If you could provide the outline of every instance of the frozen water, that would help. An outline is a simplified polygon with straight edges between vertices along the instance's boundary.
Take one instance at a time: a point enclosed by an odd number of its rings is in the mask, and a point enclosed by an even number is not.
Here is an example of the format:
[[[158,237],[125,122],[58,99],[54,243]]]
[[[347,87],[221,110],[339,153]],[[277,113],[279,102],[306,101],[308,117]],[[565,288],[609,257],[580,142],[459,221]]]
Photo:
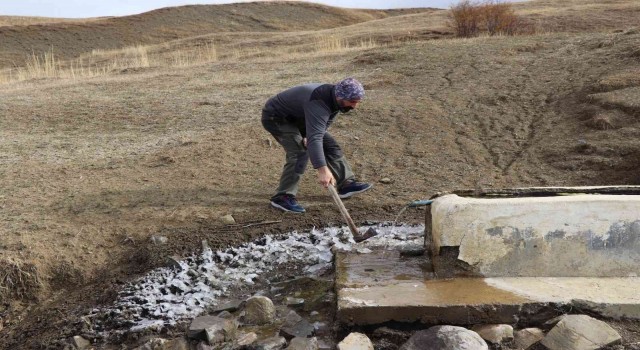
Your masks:
[[[140,331],[146,329],[172,325],[181,320],[197,316],[209,306],[214,305],[230,288],[244,284],[253,284],[257,277],[286,263],[293,263],[304,266],[304,272],[311,275],[331,266],[333,258],[332,248],[343,250],[355,249],[366,253],[372,247],[389,247],[411,243],[421,243],[425,226],[406,226],[380,225],[374,227],[380,234],[356,245],[347,227],[331,227],[323,229],[315,229],[305,233],[294,232],[278,237],[267,235],[255,241],[243,245],[214,252],[206,246],[201,254],[191,256],[179,262],[179,267],[155,269],[144,277],[126,286],[120,293],[113,306],[99,310],[94,310],[92,317],[102,315],[101,319],[108,318],[110,326],[131,331]],[[106,325],[97,330],[109,333]],[[359,228],[363,232],[371,226]]]

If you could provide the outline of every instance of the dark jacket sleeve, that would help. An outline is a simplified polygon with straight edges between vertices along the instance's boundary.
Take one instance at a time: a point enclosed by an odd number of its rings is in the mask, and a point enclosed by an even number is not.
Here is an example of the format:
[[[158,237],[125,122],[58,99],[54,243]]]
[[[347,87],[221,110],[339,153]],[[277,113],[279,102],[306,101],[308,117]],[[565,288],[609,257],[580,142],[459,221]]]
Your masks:
[[[324,102],[317,100],[313,100],[306,103],[304,107],[306,132],[308,153],[312,164],[315,170],[326,165],[323,147],[323,138],[328,126],[331,112]]]

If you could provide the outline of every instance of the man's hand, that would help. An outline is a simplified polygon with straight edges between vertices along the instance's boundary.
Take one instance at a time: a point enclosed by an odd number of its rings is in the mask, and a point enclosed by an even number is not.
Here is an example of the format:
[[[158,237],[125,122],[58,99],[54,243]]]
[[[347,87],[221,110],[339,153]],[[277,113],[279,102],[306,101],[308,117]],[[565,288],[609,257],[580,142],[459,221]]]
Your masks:
[[[307,138],[305,138],[307,137],[303,138],[302,143],[303,143],[303,147],[306,149],[308,147],[307,144]]]
[[[317,169],[318,173],[318,183],[324,187],[324,188],[328,188],[329,185],[335,185],[336,181],[334,177],[327,166],[324,166]]]

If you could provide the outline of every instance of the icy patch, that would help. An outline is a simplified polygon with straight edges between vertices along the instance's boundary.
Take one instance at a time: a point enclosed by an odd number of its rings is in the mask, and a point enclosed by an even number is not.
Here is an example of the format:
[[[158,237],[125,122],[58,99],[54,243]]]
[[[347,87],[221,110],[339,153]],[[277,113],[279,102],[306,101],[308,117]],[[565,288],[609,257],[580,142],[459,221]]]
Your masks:
[[[199,315],[209,306],[214,305],[230,288],[244,284],[253,284],[258,276],[272,270],[285,263],[292,263],[305,266],[304,273],[311,275],[331,266],[333,259],[332,247],[342,250],[363,249],[383,246],[390,247],[412,243],[421,244],[425,226],[381,226],[374,227],[380,234],[356,245],[347,227],[339,228],[314,229],[307,233],[293,232],[278,238],[268,235],[250,243],[233,248],[217,251],[205,248],[202,254],[191,256],[179,262],[179,266],[172,268],[161,268],[154,270],[144,277],[124,288],[113,306],[107,309],[95,310],[89,317],[108,320],[109,327],[124,328],[134,332],[169,325],[175,325],[178,321]],[[103,326],[96,321],[96,327],[99,331],[108,332],[106,322]],[[364,232],[369,226],[360,228],[360,232]]]

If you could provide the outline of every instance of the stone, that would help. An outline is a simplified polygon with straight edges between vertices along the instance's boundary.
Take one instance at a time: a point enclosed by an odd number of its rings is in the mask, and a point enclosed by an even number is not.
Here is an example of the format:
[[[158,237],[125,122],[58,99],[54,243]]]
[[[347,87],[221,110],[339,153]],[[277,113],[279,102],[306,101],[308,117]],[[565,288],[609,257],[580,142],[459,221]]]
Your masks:
[[[300,306],[304,304],[305,300],[302,298],[286,297],[285,300],[285,305],[290,306]]]
[[[152,235],[150,239],[153,244],[158,245],[166,244],[168,242],[168,238],[164,236],[156,235]]]
[[[518,349],[527,349],[534,344],[538,342],[544,338],[544,333],[541,329],[537,328],[525,328],[514,333],[514,343]]]
[[[315,337],[307,338],[295,337],[290,341],[289,346],[285,349],[290,350],[319,350],[319,345],[317,340]]]
[[[227,214],[227,215],[220,217],[220,221],[224,224],[227,225],[232,225],[236,224],[236,220],[235,219],[231,214]]]
[[[374,350],[373,344],[369,338],[365,335],[361,333],[353,332],[343,339],[337,346],[338,350]]]
[[[324,338],[322,339],[318,339],[318,344],[319,350],[335,350],[337,349],[337,345],[336,343],[330,339]]]
[[[218,305],[217,305],[213,308],[213,312],[215,313],[225,311],[234,312],[238,310],[242,306],[243,302],[242,300],[230,300],[226,302]]]
[[[471,330],[477,333],[485,340],[491,343],[496,344],[500,344],[505,341],[509,341],[514,338],[513,327],[509,325],[503,324],[487,324],[485,325],[476,325],[471,328]]]
[[[624,319],[632,319],[636,320],[640,319],[640,304],[634,303],[620,304],[622,303],[616,303],[596,302],[588,300],[578,299],[573,299],[571,302],[571,306],[576,309],[588,314],[595,313],[608,318],[612,318],[617,320]]]
[[[232,314],[228,311],[222,311],[216,316],[218,317],[226,319],[230,319],[233,318],[233,314]]]
[[[182,267],[180,263],[183,260],[178,256],[174,256],[176,255],[167,257],[167,267],[174,269],[181,269]]]
[[[75,346],[78,350],[82,350],[87,349],[91,346],[91,343],[86,339],[81,336],[74,336],[71,341],[73,346]]]
[[[226,319],[215,316],[201,316],[194,319],[190,325],[187,334],[188,337],[193,339],[206,340],[211,345],[218,344],[226,341],[230,341],[234,339],[238,325],[236,321],[232,319]]]
[[[256,350],[280,350],[282,349],[287,345],[285,337],[277,336],[275,337],[267,338],[267,339],[260,341],[255,344],[253,348]]]
[[[327,336],[331,334],[331,329],[330,325],[324,322],[315,322],[313,323],[314,333],[312,334],[318,335],[322,335]]]
[[[308,337],[312,335],[314,331],[314,328],[306,319],[302,319],[294,324],[284,324],[280,330],[280,335],[284,336],[285,338],[290,339],[296,337]]]
[[[135,350],[189,350],[189,344],[184,338],[180,338],[169,340],[161,338],[153,338],[148,341],[140,347],[135,348]]]
[[[425,330],[419,331],[412,335],[407,342],[400,347],[400,350],[464,350],[468,349],[481,350],[489,350],[488,345],[477,333],[462,327],[452,326],[435,326]]]
[[[200,342],[196,347],[196,350],[212,350],[216,349],[214,347],[209,345],[204,342]]]
[[[562,319],[542,340],[540,343],[551,350],[595,350],[610,345],[614,345],[621,342],[621,337],[616,331],[603,321],[598,320],[586,315],[566,315]]]
[[[390,178],[386,177],[379,180],[379,182],[383,184],[391,184],[393,182]]]
[[[269,298],[262,296],[255,296],[246,300],[245,309],[244,321],[249,324],[258,325],[269,324],[275,322],[276,311],[273,302]]]
[[[293,310],[288,310],[285,317],[283,324],[283,326],[293,326],[297,323],[303,320],[303,318]]]
[[[258,338],[257,334],[253,332],[249,332],[251,333],[246,333],[241,335],[237,338],[236,345],[240,346],[241,347],[247,346],[254,343]]]
[[[395,344],[400,345],[406,342],[410,338],[411,334],[408,332],[395,329],[388,327],[381,327],[376,329],[373,333],[373,339],[384,339],[389,341]]]
[[[399,252],[400,256],[409,257],[422,256],[425,254],[426,250],[424,246],[422,245],[406,245],[401,247]]]
[[[235,320],[229,319],[223,319],[219,318],[225,321],[218,323],[206,328],[205,333],[207,342],[211,345],[215,345],[220,344],[224,342],[229,342],[235,340],[236,333],[238,325]]]

